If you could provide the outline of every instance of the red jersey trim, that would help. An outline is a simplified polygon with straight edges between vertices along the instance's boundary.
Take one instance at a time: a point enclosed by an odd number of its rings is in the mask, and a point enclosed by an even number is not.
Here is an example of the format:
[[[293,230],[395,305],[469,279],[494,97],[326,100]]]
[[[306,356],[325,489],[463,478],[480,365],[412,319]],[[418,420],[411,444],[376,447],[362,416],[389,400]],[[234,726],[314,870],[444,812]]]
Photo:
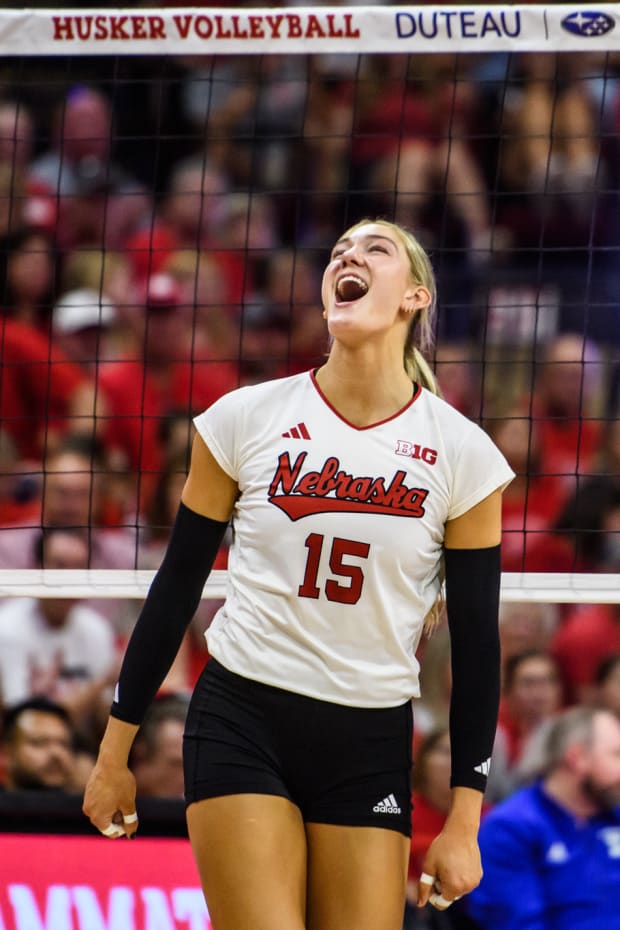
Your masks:
[[[314,387],[317,392],[327,407],[343,422],[351,428],[358,431],[364,431],[378,427],[397,418],[410,408],[420,396],[422,392],[421,386],[413,381],[413,397],[400,409],[391,416],[363,427],[352,423],[340,414],[338,410],[331,404],[322,391],[316,379],[316,370],[311,370],[309,373]]]

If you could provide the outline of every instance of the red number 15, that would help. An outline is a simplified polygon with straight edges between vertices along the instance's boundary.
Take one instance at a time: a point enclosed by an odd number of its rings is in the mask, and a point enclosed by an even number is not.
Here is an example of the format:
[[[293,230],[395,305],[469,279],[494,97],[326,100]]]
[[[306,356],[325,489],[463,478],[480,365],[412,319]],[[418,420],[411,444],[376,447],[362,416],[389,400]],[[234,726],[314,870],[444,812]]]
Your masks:
[[[358,565],[344,563],[343,556],[352,556],[367,559],[370,549],[369,544],[337,537],[333,539],[329,559],[330,570],[336,576],[349,579],[349,584],[341,584],[332,578],[327,579],[325,583],[325,593],[328,600],[345,604],[356,604],[361,595],[364,578],[362,568]],[[321,592],[317,584],[317,579],[321,553],[325,537],[321,534],[311,533],[305,541],[308,553],[303,583],[298,590],[298,596],[317,599]]]

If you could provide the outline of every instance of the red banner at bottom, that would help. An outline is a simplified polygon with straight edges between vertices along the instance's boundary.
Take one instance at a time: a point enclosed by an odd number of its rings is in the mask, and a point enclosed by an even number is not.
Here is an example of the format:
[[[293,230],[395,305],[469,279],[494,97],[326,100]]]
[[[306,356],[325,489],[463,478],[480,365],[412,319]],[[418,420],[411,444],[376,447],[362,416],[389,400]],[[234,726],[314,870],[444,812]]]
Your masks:
[[[96,837],[0,834],[0,930],[212,930],[189,842],[182,839],[137,838],[133,843],[122,839],[114,841]]]

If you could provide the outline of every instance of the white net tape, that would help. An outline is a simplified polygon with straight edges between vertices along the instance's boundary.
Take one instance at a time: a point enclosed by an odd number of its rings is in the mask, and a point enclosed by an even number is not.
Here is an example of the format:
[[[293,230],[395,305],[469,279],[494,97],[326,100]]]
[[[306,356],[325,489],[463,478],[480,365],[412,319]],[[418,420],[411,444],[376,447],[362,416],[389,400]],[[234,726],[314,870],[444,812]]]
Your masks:
[[[263,54],[467,52],[516,51],[612,51],[620,48],[619,12],[616,4],[599,4],[594,9],[585,4],[506,4],[468,6],[448,5],[392,7],[352,6],[237,9],[227,8],[210,9],[194,8],[118,10],[16,10],[0,10],[0,55],[97,54],[145,55],[162,54]]]
[[[0,597],[17,596],[52,598],[105,598],[144,599],[153,577],[153,570],[0,570]],[[620,603],[620,574],[584,574],[542,573],[502,573],[501,598],[503,602],[596,603]],[[203,593],[205,599],[224,598],[226,590],[226,570],[216,570],[211,573]]]

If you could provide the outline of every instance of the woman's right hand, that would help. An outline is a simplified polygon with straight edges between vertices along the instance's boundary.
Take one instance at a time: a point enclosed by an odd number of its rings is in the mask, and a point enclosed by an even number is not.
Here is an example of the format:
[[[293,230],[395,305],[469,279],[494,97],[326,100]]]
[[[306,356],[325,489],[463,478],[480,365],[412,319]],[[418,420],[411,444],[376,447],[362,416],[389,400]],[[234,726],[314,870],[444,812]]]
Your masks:
[[[130,749],[138,729],[137,725],[129,724],[110,716],[101,744],[98,758],[88,780],[84,793],[83,811],[97,829],[106,836],[115,839],[121,836],[133,837],[137,831],[138,821],[136,810],[136,786],[135,779],[127,764]]]
[[[123,836],[133,838],[137,830],[138,820],[136,809],[136,784],[133,774],[126,765],[107,764],[98,759],[90,775],[85,790],[83,805],[83,811],[97,829],[104,835],[113,839]]]

